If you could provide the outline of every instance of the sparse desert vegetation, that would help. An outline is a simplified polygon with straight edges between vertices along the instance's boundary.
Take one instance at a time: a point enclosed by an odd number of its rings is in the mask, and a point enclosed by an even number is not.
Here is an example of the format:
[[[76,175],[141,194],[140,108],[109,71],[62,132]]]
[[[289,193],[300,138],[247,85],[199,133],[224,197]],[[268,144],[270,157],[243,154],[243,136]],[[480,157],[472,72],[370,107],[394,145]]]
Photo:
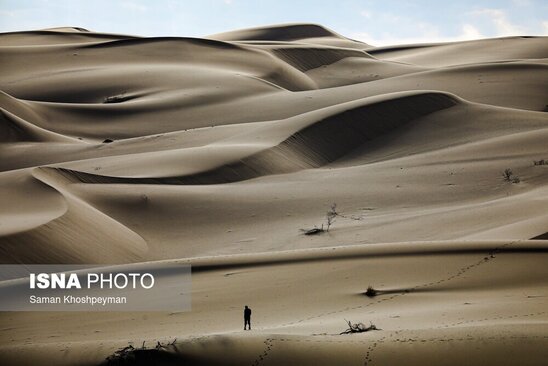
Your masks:
[[[377,330],[382,330],[378,328],[371,322],[370,321],[370,326],[366,326],[362,323],[352,323],[352,322],[345,319],[348,325],[348,328],[344,331],[339,334],[344,334],[359,333]]]
[[[111,366],[134,365],[139,365],[156,364],[156,362],[165,361],[170,358],[167,354],[160,356],[157,353],[166,351],[175,345],[177,340],[176,337],[173,341],[164,343],[159,341],[156,344],[153,348],[146,348],[146,341],[143,341],[141,347],[135,347],[130,344],[127,346],[119,349],[112,354],[106,357],[105,362],[103,362],[101,366]]]
[[[369,297],[375,297],[378,293],[378,291],[371,286],[368,286],[367,291],[366,289],[365,295]]]
[[[504,180],[508,182],[516,184],[521,182],[519,181],[521,181],[519,177],[515,175],[511,169],[508,168],[504,170],[502,174]]]
[[[337,205],[338,204],[334,203],[330,206],[330,209],[326,212],[325,219],[325,225],[326,229],[324,229],[324,223],[322,223],[321,227],[315,227],[311,229],[303,229],[305,235],[313,235],[320,234],[325,232],[329,232],[330,227],[332,226],[336,218],[339,214],[337,211]]]

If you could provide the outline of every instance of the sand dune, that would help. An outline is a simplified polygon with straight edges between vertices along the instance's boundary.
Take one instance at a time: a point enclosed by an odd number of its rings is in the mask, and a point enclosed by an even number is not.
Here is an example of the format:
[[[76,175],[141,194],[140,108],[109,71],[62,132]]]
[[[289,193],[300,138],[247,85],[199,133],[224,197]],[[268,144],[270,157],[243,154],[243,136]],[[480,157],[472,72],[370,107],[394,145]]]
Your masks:
[[[533,163],[548,159],[547,73],[548,44],[547,37],[515,37],[451,43],[376,47],[347,38],[320,25],[292,24],[233,31],[200,38],[159,37],[153,38],[100,33],[75,27],[0,34],[0,263],[91,263],[112,264],[168,261],[193,264],[192,312],[179,313],[0,313],[0,362],[4,364],[66,364],[97,365],[127,342],[152,346],[158,341],[178,341],[162,350],[143,350],[139,357],[162,364],[221,365],[334,365],[505,364],[541,365],[547,357],[547,297],[548,165]],[[336,202],[338,215],[329,232],[306,237],[302,230],[325,224],[325,213]],[[345,328],[344,319],[376,324],[382,330],[350,335],[339,335]],[[241,308],[248,303],[254,310],[254,331],[241,333]],[[369,284],[381,291],[375,299],[363,295]],[[510,168],[519,181],[504,181],[502,171]]]
[[[505,37],[507,38],[488,39],[446,44],[442,43],[438,44],[403,45],[366,49],[371,54],[378,58],[420,65],[430,67],[434,67],[482,63],[530,59],[546,59],[548,54],[545,43],[545,37]],[[482,52],[477,52],[478,48],[482,48]]]
[[[295,24],[287,24],[275,26],[270,26],[239,30],[221,33],[208,36],[208,38],[235,42],[288,42],[312,44],[319,44],[337,47],[362,49],[370,45],[349,39],[335,32],[320,25],[314,24],[309,24],[297,23]]]
[[[251,364],[260,359],[260,364],[365,364],[418,364],[429,361],[447,365],[496,363],[541,364],[546,356],[546,310],[544,298],[548,241],[481,242],[456,242],[381,244],[250,255],[222,256],[193,259],[193,311],[188,313],[88,313],[84,320],[79,313],[44,313],[16,314],[4,318],[6,327],[19,327],[22,322],[39,323],[30,336],[22,330],[12,330],[3,351],[16,350],[7,354],[6,360],[15,363],[21,360],[38,362],[46,354],[60,364],[99,364],[107,353],[127,344],[126,339],[139,346],[144,339],[151,347],[158,341],[180,339],[161,355],[149,350],[149,360],[166,360],[193,365],[228,364],[232,365]],[[251,304],[255,309],[273,309],[257,315],[255,331],[244,334],[240,331],[240,303],[249,303],[251,291],[254,295]],[[383,330],[353,335],[338,335],[345,327],[344,318],[356,321],[373,322]],[[370,283],[381,291],[378,297],[368,298],[362,294]],[[66,323],[62,330],[47,331],[61,319]],[[30,344],[21,344],[25,338]]]
[[[244,180],[266,175],[288,173],[323,166],[338,159],[360,146],[394,130],[415,119],[457,104],[458,100],[452,96],[440,93],[401,93],[351,102],[304,114],[286,120],[261,123],[251,132],[246,132],[205,146],[155,154],[147,152],[145,156],[139,155],[139,159],[129,156],[127,161],[120,161],[120,157],[114,157],[118,162],[114,164],[100,160],[95,164],[123,166],[124,175],[131,174],[131,178],[142,177],[137,179],[117,179],[95,174],[83,174],[75,171],[63,170],[65,175],[70,174],[78,181],[86,183],[112,183],[155,184],[159,183],[176,184],[218,184]],[[188,161],[191,166],[177,165],[182,161]],[[253,128],[248,124],[246,130]]]

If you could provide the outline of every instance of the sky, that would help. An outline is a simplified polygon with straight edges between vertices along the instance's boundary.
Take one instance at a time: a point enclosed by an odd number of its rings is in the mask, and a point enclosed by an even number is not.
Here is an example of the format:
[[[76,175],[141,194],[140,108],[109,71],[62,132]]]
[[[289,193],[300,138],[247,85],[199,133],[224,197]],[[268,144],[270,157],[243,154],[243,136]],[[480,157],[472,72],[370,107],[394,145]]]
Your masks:
[[[548,35],[548,0],[461,0],[453,1],[431,0],[290,0],[118,0],[0,0],[0,32],[27,30],[66,26],[80,27],[99,32],[137,35],[142,36],[174,36],[199,37],[230,30],[281,23],[314,23],[321,24],[345,36],[379,46],[391,44],[454,41],[517,35]]]

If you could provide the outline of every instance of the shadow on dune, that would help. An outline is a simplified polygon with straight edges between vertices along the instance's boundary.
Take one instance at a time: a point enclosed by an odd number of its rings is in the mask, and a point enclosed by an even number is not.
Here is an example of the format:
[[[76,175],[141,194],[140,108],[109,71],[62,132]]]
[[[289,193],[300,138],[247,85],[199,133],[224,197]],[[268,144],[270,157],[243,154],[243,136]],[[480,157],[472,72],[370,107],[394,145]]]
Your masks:
[[[359,293],[360,296],[365,296],[371,299],[383,299],[383,295],[388,295],[416,293],[433,293],[443,291],[461,290],[465,288],[469,289],[471,287],[467,286],[466,287],[453,285],[448,286],[447,284],[439,284],[438,286],[430,285],[428,287],[410,288],[412,287],[406,288],[376,289],[374,295],[368,295],[366,291]]]
[[[349,39],[325,27],[318,24],[308,23],[296,23],[294,24],[283,24],[237,30],[210,35],[208,38],[226,41],[292,41],[310,38],[314,38],[331,37],[345,39]]]
[[[548,240],[548,232],[547,232],[545,233],[544,233],[540,235],[534,237],[529,240]]]
[[[131,350],[122,354],[116,354],[108,357],[100,366],[111,366],[132,365],[136,366],[155,365],[169,366],[182,365],[197,365],[197,363],[189,360],[185,357],[175,352],[177,351],[175,346],[173,350],[157,349],[137,349]]]
[[[211,169],[190,174],[177,176],[149,177],[121,177],[100,175],[61,168],[55,168],[60,175],[73,182],[100,184],[152,184],[197,185],[218,184],[236,182],[274,174],[284,174],[323,166],[341,158],[350,152],[371,141],[391,132],[416,119],[461,103],[457,97],[446,93],[424,91],[391,95],[372,100],[368,98],[362,100],[332,107],[320,115],[303,115],[279,122],[299,126],[279,143],[246,156],[239,157],[232,162],[227,162],[219,158],[219,165]],[[233,142],[233,146],[238,146],[242,141]],[[261,134],[268,134],[273,131],[265,130]]]
[[[400,294],[414,292],[430,292],[434,291],[434,289],[426,288],[422,289],[404,288],[397,288],[393,289],[389,289],[383,290],[375,289],[375,291],[374,295],[368,295],[368,291],[360,293],[360,295],[366,296],[371,298],[376,297],[383,296],[381,295]]]
[[[356,57],[373,59],[374,58],[364,51],[351,49],[328,49],[305,47],[300,48],[292,47],[281,47],[272,51],[279,58],[301,71],[305,72],[322,66],[329,65],[349,57]]]

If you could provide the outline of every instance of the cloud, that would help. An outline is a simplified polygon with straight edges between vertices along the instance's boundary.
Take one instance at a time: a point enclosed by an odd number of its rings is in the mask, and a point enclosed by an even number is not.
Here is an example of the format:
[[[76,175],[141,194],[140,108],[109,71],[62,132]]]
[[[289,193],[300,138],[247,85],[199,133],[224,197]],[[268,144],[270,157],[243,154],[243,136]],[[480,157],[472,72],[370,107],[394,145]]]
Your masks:
[[[143,13],[147,11],[147,7],[146,6],[135,2],[129,1],[125,1],[120,3],[121,7],[134,12],[138,12]]]
[[[548,34],[548,21],[543,21],[542,24],[543,29],[544,33],[544,34]]]
[[[0,16],[3,17],[14,17],[16,16],[16,12],[12,11],[0,11]]]
[[[471,12],[471,15],[485,17],[493,24],[496,30],[498,36],[505,36],[525,34],[526,33],[524,28],[515,24],[511,23],[508,19],[505,11],[498,9],[485,8],[477,10]]]
[[[512,3],[516,6],[523,7],[532,5],[530,0],[512,0]]]
[[[462,32],[461,37],[464,39],[475,39],[482,38],[484,37],[476,27],[470,24],[463,24],[462,27]]]
[[[384,46],[404,44],[429,43],[454,42],[473,40],[482,38],[486,38],[477,28],[470,24],[463,24],[461,27],[461,33],[455,36],[444,36],[440,35],[437,27],[430,24],[425,23],[419,25],[422,35],[418,37],[403,37],[391,34],[384,35],[383,37],[378,38],[368,33],[362,32],[351,33],[348,38],[359,40],[375,46]]]
[[[362,10],[361,12],[360,10],[360,15],[364,17],[369,19],[370,18],[372,17],[372,13],[366,10]]]
[[[416,25],[421,35],[425,38],[436,38],[440,37],[440,35],[438,27],[432,24],[424,22],[420,22]]]

